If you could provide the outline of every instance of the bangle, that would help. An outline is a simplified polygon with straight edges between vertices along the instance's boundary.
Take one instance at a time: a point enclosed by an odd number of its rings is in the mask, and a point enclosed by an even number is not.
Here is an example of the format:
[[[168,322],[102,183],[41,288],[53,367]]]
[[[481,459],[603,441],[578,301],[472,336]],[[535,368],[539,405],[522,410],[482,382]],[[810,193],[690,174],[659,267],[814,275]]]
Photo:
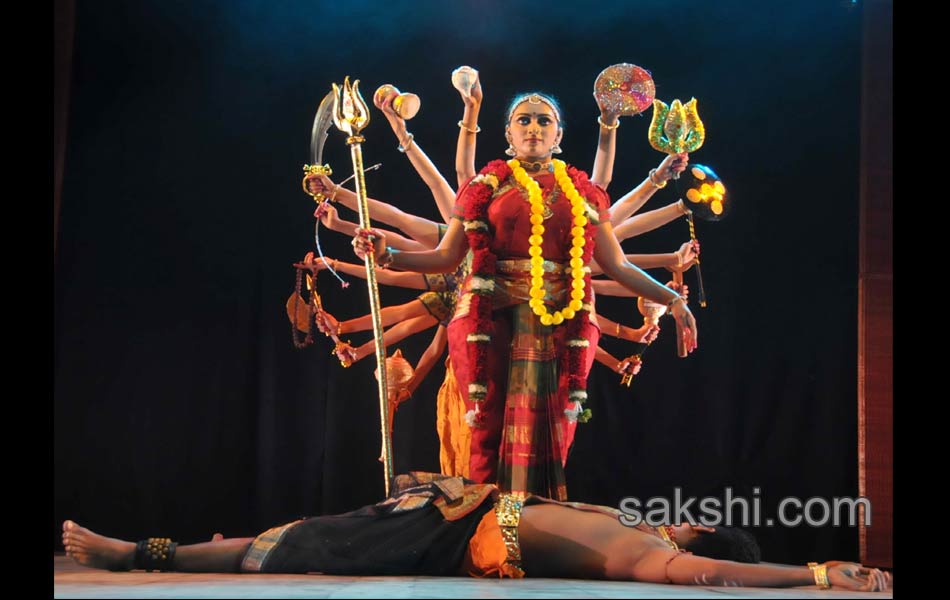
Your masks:
[[[329,202],[334,202],[335,198],[341,187],[341,186],[342,185],[339,184],[335,185],[333,190],[331,194],[328,198]]]
[[[397,148],[398,151],[402,153],[406,153],[410,148],[412,144],[415,136],[411,133],[409,133],[405,142],[400,142],[400,144]]]
[[[614,130],[618,128],[620,124],[619,119],[616,123],[612,125],[608,125],[604,123],[601,116],[598,116],[597,120],[601,127],[609,131]]]
[[[462,120],[459,120],[457,124],[459,128],[463,129],[471,133],[475,134],[480,132],[481,131],[480,126],[476,125],[474,129],[465,126]]]
[[[385,252],[376,260],[376,266],[380,269],[384,270],[389,268],[393,264],[394,260],[394,255],[398,253],[398,251],[387,245]]]
[[[667,308],[671,311],[672,309],[672,305],[679,300],[681,300],[685,303],[686,303],[685,299],[680,295],[678,293],[675,297],[666,303]]]
[[[823,564],[819,565],[817,562],[809,562],[807,566],[811,570],[814,577],[815,583],[820,589],[830,589],[831,587],[827,574],[827,565]]]
[[[649,172],[648,178],[653,186],[658,189],[662,189],[666,186],[668,182],[664,182],[661,184],[656,182],[655,177],[656,171],[657,173],[657,168],[652,168]]]
[[[614,337],[620,338],[621,334],[621,327],[619,323],[619,322],[615,325],[617,325],[616,330],[616,336]]]

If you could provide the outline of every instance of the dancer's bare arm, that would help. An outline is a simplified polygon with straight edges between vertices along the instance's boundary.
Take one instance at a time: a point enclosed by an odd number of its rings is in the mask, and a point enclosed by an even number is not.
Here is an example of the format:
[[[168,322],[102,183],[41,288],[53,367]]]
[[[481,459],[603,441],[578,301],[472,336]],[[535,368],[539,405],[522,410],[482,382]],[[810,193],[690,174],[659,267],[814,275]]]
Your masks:
[[[688,153],[667,155],[660,163],[639,185],[616,201],[610,208],[610,221],[613,226],[617,226],[641,208],[658,189],[665,187],[675,172],[684,171],[688,162]]]
[[[613,229],[617,239],[621,242],[629,238],[658,228],[680,217],[685,215],[689,212],[681,199],[664,207],[638,214],[624,220]],[[612,215],[611,223],[615,222]]]

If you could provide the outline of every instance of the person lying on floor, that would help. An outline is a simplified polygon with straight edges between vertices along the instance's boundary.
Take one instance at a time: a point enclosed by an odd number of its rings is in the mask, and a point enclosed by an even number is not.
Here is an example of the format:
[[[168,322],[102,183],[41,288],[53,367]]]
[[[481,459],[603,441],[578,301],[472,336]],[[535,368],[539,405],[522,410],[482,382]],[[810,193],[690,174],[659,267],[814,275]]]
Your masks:
[[[215,538],[210,542],[179,546],[167,538],[151,538],[135,543],[101,536],[68,519],[63,524],[63,542],[67,555],[83,566],[121,571],[135,569],[190,572],[246,573],[319,573],[343,575],[425,575],[518,577],[522,576],[622,580],[683,585],[777,587],[813,586],[878,592],[892,587],[891,573],[849,562],[834,561],[806,566],[759,564],[759,549],[753,537],[742,529],[684,524],[654,528],[642,523],[634,528],[621,523],[618,509],[580,503],[558,502],[541,497],[499,493],[494,484],[476,484],[461,478],[418,472],[397,476],[389,499],[344,514],[305,518],[271,529],[254,538]]]

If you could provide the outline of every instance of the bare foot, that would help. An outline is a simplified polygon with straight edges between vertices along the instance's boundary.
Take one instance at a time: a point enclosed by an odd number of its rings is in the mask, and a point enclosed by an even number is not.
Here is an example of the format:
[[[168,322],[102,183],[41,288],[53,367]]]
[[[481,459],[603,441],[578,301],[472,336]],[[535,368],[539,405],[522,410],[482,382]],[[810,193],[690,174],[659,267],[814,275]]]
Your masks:
[[[81,565],[96,568],[120,571],[132,570],[134,563],[135,543],[101,536],[69,520],[63,522],[63,532],[62,539],[67,555]]]

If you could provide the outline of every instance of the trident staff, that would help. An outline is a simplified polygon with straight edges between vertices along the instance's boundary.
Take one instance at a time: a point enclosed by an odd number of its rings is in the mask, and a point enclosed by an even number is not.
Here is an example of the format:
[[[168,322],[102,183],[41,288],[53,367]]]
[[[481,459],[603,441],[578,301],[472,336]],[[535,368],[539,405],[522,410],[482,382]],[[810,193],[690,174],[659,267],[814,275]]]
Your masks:
[[[365,139],[359,132],[369,124],[370,118],[368,107],[358,90],[359,79],[351,84],[347,75],[342,87],[332,83],[332,122],[339,130],[347,134],[346,144],[350,146],[359,210],[360,227],[368,230],[371,226],[365,181],[361,145]],[[383,328],[380,316],[380,304],[378,286],[376,278],[376,261],[373,253],[368,253],[364,260],[366,270],[377,362],[380,421],[382,443],[381,460],[384,466],[384,478],[385,494],[389,495],[390,485],[394,475],[388,403],[388,385],[386,373],[386,352],[383,340]],[[320,141],[320,127],[315,122],[314,137]],[[320,167],[318,160],[315,166]]]

